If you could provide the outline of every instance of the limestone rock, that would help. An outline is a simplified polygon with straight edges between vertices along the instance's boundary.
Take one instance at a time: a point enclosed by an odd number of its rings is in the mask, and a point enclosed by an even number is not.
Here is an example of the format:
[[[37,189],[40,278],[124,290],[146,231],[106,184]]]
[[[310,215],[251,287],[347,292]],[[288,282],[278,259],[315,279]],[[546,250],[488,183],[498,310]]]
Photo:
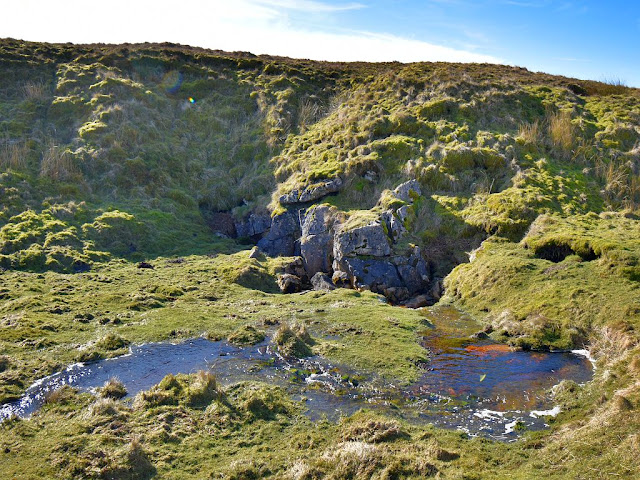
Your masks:
[[[314,205],[304,215],[301,221],[301,228],[302,236],[317,235],[327,233],[332,229],[331,207],[327,205]]]
[[[415,195],[419,196],[422,195],[420,185],[418,181],[413,179],[399,185],[393,192],[394,196],[399,199],[408,203],[412,203],[411,192]]]
[[[412,298],[405,302],[404,304],[407,308],[411,308],[414,309],[423,307],[428,305],[429,303],[429,298],[427,295],[423,294]]]
[[[331,271],[332,267],[333,251],[333,236],[329,234],[318,234],[320,235],[303,236],[300,240],[300,253],[304,260],[308,275],[312,276],[318,272],[326,272]]]
[[[314,290],[333,290],[336,288],[331,279],[327,274],[322,272],[317,272],[311,279],[311,283]]]
[[[408,256],[400,256],[394,257],[393,262],[397,267],[399,275],[405,286],[411,294],[422,291],[428,287],[430,281],[428,265],[422,256],[420,248],[416,246],[412,250]]]
[[[334,258],[338,260],[348,256],[362,255],[378,257],[387,256],[391,254],[391,250],[388,237],[380,223],[373,223],[368,225],[336,234],[334,241]]]
[[[395,211],[391,210],[385,211],[381,216],[381,220],[383,221],[387,228],[388,233],[394,243],[395,242],[402,238],[407,232],[405,224],[409,211],[409,206],[405,205]]]
[[[249,217],[240,221],[236,221],[235,224],[236,236],[241,238],[244,237],[254,237],[262,234],[270,228],[271,224],[271,217],[267,214],[260,214],[252,213]]]
[[[332,263],[333,253],[333,226],[330,212],[331,207],[324,205],[318,205],[310,208],[302,219],[301,224],[302,235],[300,241],[301,256],[303,257],[308,275],[311,276],[318,272],[330,272]]]
[[[346,257],[340,262],[341,270],[347,273],[351,279],[354,287],[368,287],[373,291],[383,293],[384,290],[391,287],[400,288],[404,286],[396,268],[392,263],[387,260],[355,257]]]
[[[349,275],[343,271],[335,270],[332,276],[332,283],[337,287],[342,287],[349,288],[351,285]]]
[[[296,252],[297,239],[300,237],[300,227],[298,217],[295,212],[285,212],[272,218],[270,231],[258,242],[258,247],[270,256],[293,256]]]
[[[343,184],[342,180],[339,176],[333,179],[311,185],[301,190],[295,189],[288,193],[280,196],[279,201],[282,205],[288,205],[300,203],[306,203],[317,200],[331,193],[339,192]]]
[[[304,281],[307,275],[305,270],[304,265],[302,258],[298,256],[296,257],[290,262],[283,266],[283,273],[294,275],[298,277]]]

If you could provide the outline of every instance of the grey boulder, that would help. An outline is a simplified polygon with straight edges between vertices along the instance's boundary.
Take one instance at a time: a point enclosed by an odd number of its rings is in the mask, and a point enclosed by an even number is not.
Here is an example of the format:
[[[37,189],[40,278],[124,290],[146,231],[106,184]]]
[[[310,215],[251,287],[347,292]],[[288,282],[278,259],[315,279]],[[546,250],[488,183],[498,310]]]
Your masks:
[[[333,290],[337,287],[333,283],[331,278],[327,274],[322,272],[317,272],[311,279],[311,283],[314,290]]]
[[[259,248],[270,256],[293,256],[296,252],[297,239],[300,237],[300,227],[297,214],[293,212],[285,212],[281,214],[273,217],[269,231],[257,244]]]
[[[381,224],[379,223],[373,223],[368,225],[350,230],[341,232],[336,234],[334,242],[334,258],[338,260],[348,256],[362,255],[380,257],[391,255],[391,249],[388,238]]]

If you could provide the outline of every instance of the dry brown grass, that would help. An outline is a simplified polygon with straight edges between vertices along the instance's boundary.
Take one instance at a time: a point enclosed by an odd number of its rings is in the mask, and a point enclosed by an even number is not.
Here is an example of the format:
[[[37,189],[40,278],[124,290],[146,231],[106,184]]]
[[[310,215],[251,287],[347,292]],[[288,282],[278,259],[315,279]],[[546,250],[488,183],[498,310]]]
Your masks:
[[[48,93],[48,88],[44,83],[40,82],[28,82],[23,85],[21,89],[23,94],[26,99],[31,100],[41,100],[47,97]]]
[[[574,144],[575,129],[571,119],[571,113],[564,111],[549,114],[548,121],[548,130],[551,143],[557,154],[565,158],[570,157],[572,153]]]
[[[592,355],[599,359],[604,359],[609,363],[617,361],[627,354],[637,342],[632,329],[629,325],[620,324],[602,327],[594,337],[591,350]]]
[[[608,204],[609,208],[622,208],[632,210],[637,210],[640,206],[640,176],[634,173],[627,162],[614,159],[607,161],[603,159],[597,159],[595,166],[595,171],[597,176],[601,179],[604,184],[603,194]]]
[[[22,170],[27,169],[29,148],[24,141],[13,142],[13,141],[6,140],[0,143],[0,168],[5,169]]]
[[[53,180],[68,180],[80,173],[74,162],[70,152],[64,148],[54,144],[50,143],[45,149],[42,156],[40,168],[40,176],[49,178]]]
[[[542,127],[539,121],[537,120],[532,123],[524,123],[520,124],[518,136],[520,138],[527,144],[541,144],[543,136]]]

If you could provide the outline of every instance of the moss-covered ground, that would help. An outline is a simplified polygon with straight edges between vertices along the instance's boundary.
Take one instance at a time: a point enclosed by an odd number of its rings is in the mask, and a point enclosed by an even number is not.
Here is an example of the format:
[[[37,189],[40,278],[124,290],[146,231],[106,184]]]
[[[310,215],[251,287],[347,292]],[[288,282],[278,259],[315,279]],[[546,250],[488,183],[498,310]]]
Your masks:
[[[548,75],[506,66],[438,63],[402,64],[327,63],[211,51],[174,45],[48,45],[4,39],[0,49],[0,400],[16,399],[32,381],[72,363],[123,354],[131,343],[200,336],[251,344],[269,329],[291,332],[306,332],[314,338],[305,348],[354,368],[407,382],[415,378],[427,353],[418,344],[424,318],[414,311],[388,306],[375,294],[344,289],[288,295],[278,294],[274,276],[287,259],[249,259],[248,246],[212,233],[212,213],[225,212],[238,219],[252,212],[281,212],[280,195],[341,177],[343,190],[319,201],[333,204],[347,228],[357,227],[402,204],[389,193],[402,181],[418,179],[423,194],[408,205],[405,236],[393,247],[398,255],[417,244],[428,257],[434,278],[445,277],[445,299],[485,322],[495,338],[526,348],[589,348],[598,361],[595,380],[586,386],[564,383],[555,394],[563,410],[548,432],[530,433],[508,445],[362,413],[337,423],[309,421],[282,391],[262,384],[242,384],[220,389],[208,375],[169,378],[130,405],[64,389],[31,419],[0,424],[0,477],[5,478],[412,478],[638,478],[640,452],[639,251],[640,96],[637,89]]]
[[[249,326],[260,332],[277,324],[303,324],[315,339],[314,351],[334,360],[347,363],[359,369],[408,382],[419,375],[418,364],[426,358],[426,352],[419,346],[417,334],[424,327],[423,318],[415,311],[390,307],[377,295],[345,289],[288,295],[277,293],[274,272],[285,259],[249,259],[247,249],[236,253],[156,259],[149,262],[155,268],[138,268],[137,263],[116,260],[96,267],[87,273],[67,274],[56,273],[4,272],[0,280],[2,294],[0,344],[6,364],[0,375],[1,398],[6,400],[20,394],[35,380],[74,362],[92,360],[124,353],[129,343],[182,339],[197,337],[241,339]]]

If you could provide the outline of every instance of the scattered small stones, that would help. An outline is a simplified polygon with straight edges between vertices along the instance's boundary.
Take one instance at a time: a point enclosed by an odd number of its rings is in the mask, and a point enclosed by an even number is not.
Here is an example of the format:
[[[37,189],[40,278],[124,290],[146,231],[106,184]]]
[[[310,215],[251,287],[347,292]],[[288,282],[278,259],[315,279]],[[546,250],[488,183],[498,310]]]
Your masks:
[[[84,324],[88,323],[95,318],[93,314],[89,313],[79,313],[75,315],[74,320],[75,321],[79,323],[84,323]]]

